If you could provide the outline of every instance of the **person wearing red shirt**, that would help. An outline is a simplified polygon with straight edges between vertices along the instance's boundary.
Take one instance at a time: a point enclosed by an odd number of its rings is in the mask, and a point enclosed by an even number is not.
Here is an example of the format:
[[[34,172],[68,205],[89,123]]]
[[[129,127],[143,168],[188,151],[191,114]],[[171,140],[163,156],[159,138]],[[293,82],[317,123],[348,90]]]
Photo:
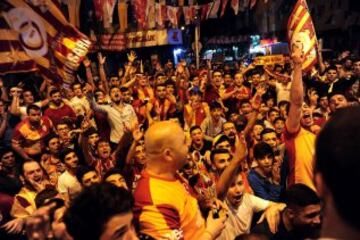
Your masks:
[[[30,105],[27,109],[27,113],[28,117],[26,118],[18,124],[17,124],[13,134],[12,141],[12,147],[23,159],[28,160],[39,158],[41,154],[45,149],[44,140],[47,135],[53,130],[53,125],[50,119],[45,116],[41,116],[41,108],[35,105]]]
[[[73,122],[76,120],[76,115],[74,111],[71,107],[64,103],[59,90],[57,89],[53,89],[55,90],[50,91],[50,95],[51,101],[49,105],[49,108],[45,110],[44,115],[50,118],[54,125],[56,126],[58,123],[68,119]]]

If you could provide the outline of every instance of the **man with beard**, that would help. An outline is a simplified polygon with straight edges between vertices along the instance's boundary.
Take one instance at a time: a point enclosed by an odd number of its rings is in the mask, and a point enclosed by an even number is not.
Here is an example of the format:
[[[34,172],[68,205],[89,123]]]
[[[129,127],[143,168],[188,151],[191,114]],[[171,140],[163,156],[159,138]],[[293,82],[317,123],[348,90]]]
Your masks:
[[[110,90],[111,105],[101,105],[97,104],[91,94],[87,95],[91,100],[91,106],[95,112],[96,111],[102,112],[107,114],[108,121],[111,129],[110,136],[110,141],[113,146],[116,146],[124,134],[124,130],[133,128],[131,127],[138,124],[137,117],[133,108],[130,104],[124,103],[122,98],[122,94],[119,87],[113,86]]]
[[[65,167],[63,163],[61,162],[59,158],[60,150],[61,146],[59,136],[55,134],[49,134],[45,139],[45,144],[47,152],[42,155],[40,163],[48,175],[51,183],[55,186],[57,185],[57,181],[59,176],[65,171]]]
[[[162,121],[167,120],[175,113],[176,109],[176,98],[172,95],[168,95],[166,91],[166,84],[164,83],[165,84],[160,84],[156,85],[155,90],[155,97],[152,101],[147,103],[147,117],[149,124],[151,124],[155,121]]]
[[[76,118],[76,115],[74,111],[69,105],[65,104],[62,98],[60,91],[58,89],[54,89],[50,91],[50,100],[49,108],[45,110],[44,115],[50,118],[55,126],[60,122],[64,121],[75,122]]]
[[[58,179],[57,188],[59,192],[63,197],[64,199],[69,200],[70,200],[81,191],[81,185],[78,181],[76,177],[76,171],[78,167],[78,163],[79,161],[78,157],[73,149],[65,148],[60,154],[60,160],[65,164],[65,168],[66,168],[65,172],[60,175]]]
[[[45,149],[44,143],[44,139],[52,130],[53,126],[51,120],[45,116],[41,116],[41,110],[38,106],[34,105],[29,105],[27,111],[28,117],[23,120],[18,124],[17,124],[12,137],[12,148],[25,160],[29,160],[38,158],[40,160],[40,155]]]
[[[234,148],[237,134],[237,131],[234,123],[232,122],[225,122],[222,127],[223,129],[223,133],[226,137],[227,136],[230,141],[230,142],[232,149]]]
[[[275,234],[270,231],[268,223],[265,221],[255,226],[251,231],[253,233],[266,234],[270,240],[282,240],[286,239],[297,240],[302,240],[308,238],[314,238],[318,237],[320,232],[321,220],[320,216],[321,208],[320,200],[314,191],[305,185],[303,184],[293,184],[286,192],[284,202],[286,204],[286,208],[282,211],[280,220],[277,227],[277,231]]]

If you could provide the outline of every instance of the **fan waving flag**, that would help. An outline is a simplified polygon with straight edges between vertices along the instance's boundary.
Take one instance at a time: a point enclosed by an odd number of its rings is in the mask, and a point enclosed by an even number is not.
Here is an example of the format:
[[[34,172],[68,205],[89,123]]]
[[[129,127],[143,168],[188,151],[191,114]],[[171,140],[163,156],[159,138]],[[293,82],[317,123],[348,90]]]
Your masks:
[[[292,12],[288,21],[288,33],[287,31],[290,48],[290,51],[293,52],[293,48],[297,47],[301,49],[305,60],[302,66],[303,71],[306,72],[310,70],[313,65],[317,62],[317,39],[315,30],[306,1],[307,0],[298,0]]]
[[[3,57],[0,60],[0,73],[37,70],[48,78],[57,81],[63,81],[71,84],[74,80],[75,72],[91,46],[91,43],[86,36],[81,33],[65,19],[58,6],[56,0],[39,1],[27,0],[3,0],[0,6],[1,15],[0,16],[0,53]]]

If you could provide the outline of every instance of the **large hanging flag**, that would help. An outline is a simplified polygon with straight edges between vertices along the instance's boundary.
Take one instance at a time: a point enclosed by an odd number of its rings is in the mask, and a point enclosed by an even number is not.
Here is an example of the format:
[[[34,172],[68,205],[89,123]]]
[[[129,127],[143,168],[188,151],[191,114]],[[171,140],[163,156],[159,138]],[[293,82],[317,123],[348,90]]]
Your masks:
[[[194,20],[195,14],[195,7],[193,6],[189,6],[187,7],[183,7],[183,11],[185,23],[187,25],[192,24],[190,23]]]
[[[174,28],[177,28],[178,24],[178,14],[179,8],[177,7],[167,6],[167,17],[170,22]]]
[[[317,62],[317,39],[315,30],[306,1],[307,0],[298,0],[292,12],[288,21],[287,30],[288,40],[290,47],[290,51],[293,52],[294,47],[301,48],[305,60],[302,66],[303,71],[309,71],[313,65]]]
[[[135,16],[138,26],[139,29],[145,29],[146,25],[145,16],[146,18],[146,12],[147,0],[132,0],[132,4],[134,7],[135,12]]]
[[[250,9],[254,9],[253,8],[256,4],[257,0],[251,0],[250,3]]]
[[[105,28],[107,28],[111,27],[113,21],[113,17],[115,6],[117,2],[116,0],[104,0],[102,1],[103,7],[103,24]]]
[[[201,20],[203,20],[207,19],[209,10],[212,4],[210,3],[206,4],[205,4],[201,6]]]
[[[93,0],[93,4],[95,12],[95,17],[96,15],[97,20],[101,21],[103,17],[103,12],[102,3],[101,1],[103,0]]]
[[[220,0],[216,0],[214,1],[213,1],[210,7],[208,15],[208,18],[217,18],[217,16],[220,6]]]
[[[125,32],[128,26],[128,6],[126,0],[119,0],[118,5],[118,15],[120,27],[120,31],[123,32]]]
[[[147,1],[146,14],[146,20],[148,29],[152,29],[155,28],[156,24],[155,13],[155,1],[153,0],[149,0]]]
[[[155,3],[155,14],[156,22],[159,28],[164,28],[165,26],[165,22],[167,19],[167,11],[166,4],[165,0],[160,0],[160,2],[159,3]]]
[[[234,11],[235,15],[237,15],[239,11],[239,0],[231,0],[231,6]]]
[[[0,7],[1,14],[0,27],[1,31],[0,36],[0,68],[1,73],[25,71],[37,69],[48,78],[57,81],[63,81],[69,83],[74,81],[75,72],[91,46],[91,43],[87,37],[81,33],[66,20],[58,6],[56,0],[39,1],[29,0],[2,0]]]
[[[222,17],[224,15],[228,1],[229,0],[222,0],[221,9],[220,17]]]

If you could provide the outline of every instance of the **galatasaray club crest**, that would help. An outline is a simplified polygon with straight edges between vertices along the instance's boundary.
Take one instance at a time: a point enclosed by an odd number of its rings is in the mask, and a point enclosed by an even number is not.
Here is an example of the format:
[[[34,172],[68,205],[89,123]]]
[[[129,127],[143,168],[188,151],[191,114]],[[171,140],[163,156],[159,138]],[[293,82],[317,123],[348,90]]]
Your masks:
[[[37,14],[34,14],[33,11],[27,8],[12,8],[5,16],[11,21],[7,21],[12,25],[11,27],[19,33],[19,41],[25,51],[30,57],[35,58],[41,57],[46,55],[48,51],[47,36],[43,23]]]

